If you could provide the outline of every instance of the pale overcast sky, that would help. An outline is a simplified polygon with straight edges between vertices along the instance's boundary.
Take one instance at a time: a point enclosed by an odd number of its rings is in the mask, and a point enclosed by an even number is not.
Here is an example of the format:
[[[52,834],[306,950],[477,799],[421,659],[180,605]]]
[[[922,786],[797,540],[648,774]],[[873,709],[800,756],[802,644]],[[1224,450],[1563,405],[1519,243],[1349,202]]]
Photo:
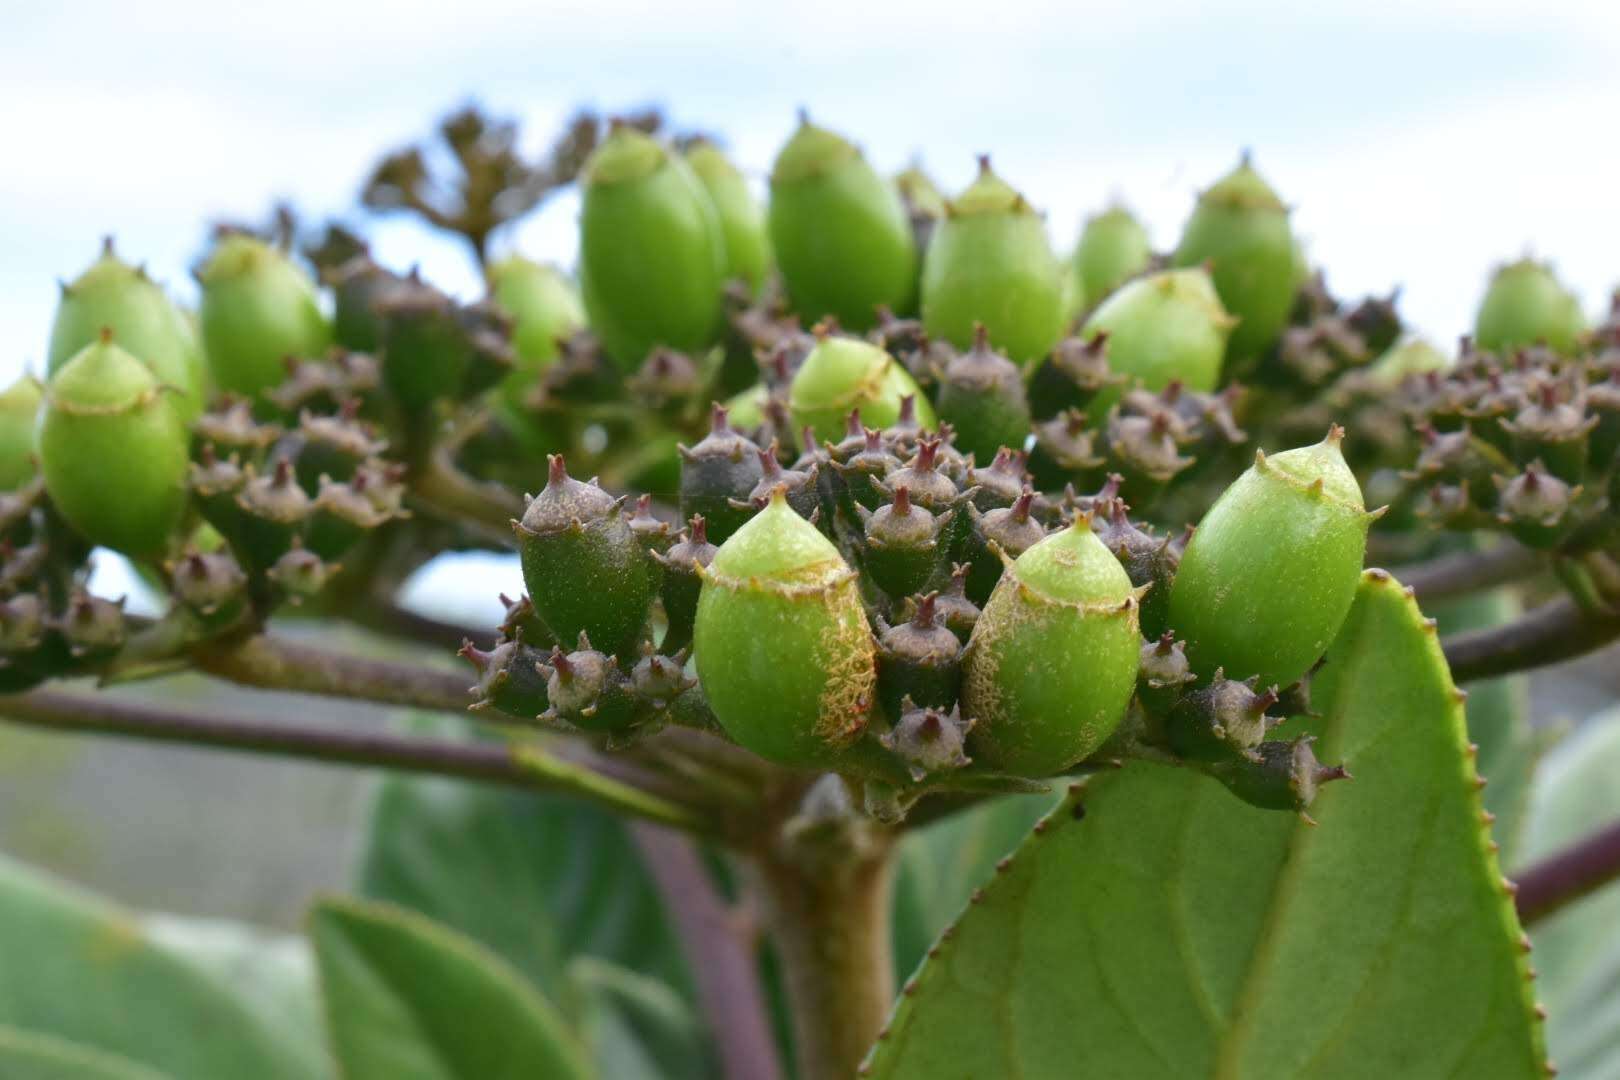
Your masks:
[[[657,100],[683,125],[723,133],[742,164],[761,181],[799,106],[855,138],[887,169],[918,156],[951,188],[968,181],[980,150],[1046,212],[1055,241],[1067,248],[1083,216],[1117,194],[1148,218],[1157,246],[1171,245],[1197,188],[1229,166],[1244,145],[1297,211],[1296,222],[1337,290],[1350,293],[1405,284],[1404,310],[1423,330],[1445,341],[1466,328],[1490,264],[1528,249],[1551,258],[1594,313],[1620,278],[1620,139],[1620,9],[1610,4],[1249,3],[1215,11],[1202,4],[992,4],[825,2],[776,10],[767,5],[576,3],[40,4],[0,0],[0,313],[0,376],[42,359],[58,279],[78,272],[107,231],[184,297],[209,218],[261,215],[276,196],[317,212],[353,211],[359,182],[379,151],[419,134],[440,111],[472,97],[525,120],[536,144],[579,102],[613,110]],[[458,247],[399,224],[371,224],[380,256],[466,293],[477,281]],[[563,197],[502,242],[566,264],[573,258],[575,202]]]
[[[1197,188],[1228,168],[1245,145],[1296,211],[1296,223],[1337,290],[1350,294],[1405,284],[1403,311],[1424,331],[1446,343],[1467,327],[1490,264],[1528,249],[1551,258],[1594,314],[1620,279],[1620,4],[1368,2],[1102,5],[821,0],[780,10],[764,4],[481,3],[58,3],[0,0],[0,380],[42,361],[59,278],[76,275],[108,232],[186,300],[194,294],[188,274],[213,217],[260,217],[278,196],[318,214],[354,212],[358,186],[378,152],[419,135],[440,112],[471,98],[524,120],[537,146],[578,103],[613,111],[658,101],[679,125],[719,132],[760,185],[799,105],[862,143],[880,166],[896,170],[917,156],[952,190],[968,181],[981,151],[1047,215],[1054,240],[1066,250],[1084,216],[1118,194],[1148,219],[1156,246],[1172,245]],[[380,258],[467,294],[477,279],[458,245],[399,223],[366,222]],[[577,202],[564,196],[500,241],[534,256],[571,263]],[[478,579],[466,616],[493,620],[495,584],[519,587],[509,559],[439,568],[423,586]],[[115,564],[102,567],[115,593],[126,581]]]

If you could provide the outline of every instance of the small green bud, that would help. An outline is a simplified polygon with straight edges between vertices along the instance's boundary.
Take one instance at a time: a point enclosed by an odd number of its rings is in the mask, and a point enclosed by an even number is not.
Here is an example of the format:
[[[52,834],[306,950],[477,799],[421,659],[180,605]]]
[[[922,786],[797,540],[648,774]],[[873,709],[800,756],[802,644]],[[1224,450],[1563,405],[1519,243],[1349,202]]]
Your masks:
[[[946,624],[934,592],[918,597],[908,619],[884,630],[878,642],[878,695],[887,716],[897,718],[911,709],[911,703],[928,707],[949,708],[957,702],[961,679],[962,643]]]
[[[883,349],[860,339],[823,333],[793,378],[787,397],[794,425],[811,427],[818,442],[838,440],[845,432],[847,416],[856,409],[865,425],[883,430],[899,420],[905,397],[916,400],[916,423],[928,429],[937,423],[931,405],[922,397],[913,377]]]
[[[1127,281],[1146,270],[1152,261],[1152,253],[1146,229],[1130,211],[1122,206],[1115,206],[1086,219],[1074,255],[1074,262],[1088,304],[1095,306]]]
[[[964,767],[972,762],[964,750],[965,740],[974,725],[972,720],[963,720],[958,706],[942,707],[916,707],[907,697],[894,727],[879,737],[879,743],[898,757],[905,763],[914,781],[920,783],[929,777]],[[882,820],[894,820],[895,814],[873,813]]]
[[[908,214],[896,189],[873,169],[853,143],[804,119],[776,158],[771,178],[768,218],[771,243],[795,310],[809,325],[831,316],[853,331],[863,332],[876,324],[879,305],[901,313],[909,311],[916,290],[917,248]]]
[[[537,611],[557,639],[565,642],[585,633],[614,655],[628,658],[637,655],[656,586],[655,569],[630,529],[620,503],[594,483],[581,483],[568,476],[562,456],[551,457],[547,487],[530,502],[521,522],[515,523],[525,584]]]
[[[46,372],[52,376],[79,352],[99,339],[103,329],[111,332],[113,342],[147,366],[158,381],[172,391],[169,403],[187,422],[202,410],[206,388],[206,373],[200,351],[185,319],[160,286],[150,279],[142,269],[125,264],[116,256],[109,237],[102,256],[70,284],[64,285],[52,328]]]
[[[1030,410],[1020,369],[1002,353],[992,350],[984,324],[976,325],[973,348],[954,357],[940,374],[937,406],[940,418],[953,425],[957,448],[982,460],[990,460],[1002,449],[1020,450],[1030,431]]]
[[[692,353],[707,349],[719,335],[727,250],[713,203],[688,165],[651,136],[623,125],[598,147],[584,166],[580,243],[580,275],[585,306],[592,328],[621,372],[633,373],[653,349],[660,345]]]
[[[1161,719],[1167,716],[1180,700],[1185,692],[1196,679],[1186,659],[1183,643],[1173,640],[1173,635],[1167,632],[1154,641],[1144,641],[1141,648],[1137,690],[1137,697],[1144,711],[1151,717]]]
[[[375,352],[381,344],[381,331],[377,308],[397,288],[406,284],[406,279],[380,266],[366,254],[361,253],[347,260],[325,277],[332,285],[334,299],[333,337],[335,342],[344,349],[367,353]]]
[[[709,196],[715,208],[723,234],[726,254],[726,279],[745,281],[751,293],[758,293],[771,267],[771,254],[764,209],[750,190],[742,174],[720,149],[708,141],[701,141],[686,151],[685,160]]]
[[[532,721],[548,708],[547,676],[540,670],[548,655],[520,640],[503,641],[486,653],[467,639],[457,654],[468,660],[478,672],[478,681],[468,692],[476,699],[469,709],[476,712],[492,712],[523,721]]]
[[[948,510],[937,516],[923,506],[913,505],[908,486],[895,487],[892,501],[881,505],[874,511],[856,503],[856,511],[863,524],[864,563],[867,574],[878,587],[895,597],[906,596],[923,587],[935,574],[943,554],[941,540],[954,512]]]
[[[1335,426],[1320,444],[1268,456],[1257,452],[1256,463],[1227,488],[1201,520],[1183,555],[1170,594],[1170,628],[1187,643],[1187,654],[1195,672],[1206,677],[1219,667],[1238,680],[1256,677],[1262,685],[1289,685],[1301,678],[1334,639],[1351,606],[1362,569],[1368,528],[1377,515],[1366,512],[1359,486],[1339,450],[1343,432]]]
[[[565,653],[561,647],[554,647],[547,661],[539,666],[539,672],[547,679],[545,691],[549,706],[539,717],[541,721],[595,733],[618,733],[626,731],[636,724],[636,700],[629,682],[612,657],[593,648],[587,635],[581,632],[575,651]]]
[[[1212,771],[1216,777],[1241,799],[1259,808],[1299,812],[1309,823],[1314,824],[1305,812],[1313,801],[1321,785],[1335,780],[1350,779],[1350,774],[1342,765],[1330,767],[1321,765],[1312,748],[1313,737],[1307,736],[1291,741],[1274,740],[1262,743],[1253,754],[1219,765]]]
[[[1045,357],[1062,335],[1064,320],[1063,271],[1051,249],[1041,217],[1014,190],[992,172],[987,158],[980,158],[980,174],[973,184],[950,204],[949,211],[931,241],[924,264],[921,285],[923,325],[930,336],[942,338],[965,350],[974,344],[976,324],[984,324],[991,340],[1017,362],[1026,365]]]
[[[1061,773],[1098,749],[1122,720],[1136,684],[1139,647],[1136,595],[1123,569],[1080,516],[1072,526],[1048,537],[1008,564],[974,628],[965,660],[963,703],[965,714],[977,723],[968,743],[975,759],[997,771],[1033,778]]]
[[[1479,348],[1496,353],[1543,343],[1561,355],[1572,355],[1588,326],[1577,299],[1557,278],[1548,265],[1528,257],[1499,267],[1493,274],[1476,315],[1474,338]]]
[[[763,475],[760,447],[732,427],[725,407],[716,405],[712,410],[710,432],[693,447],[677,447],[681,459],[680,490],[681,513],[685,517],[704,516],[710,536],[723,542],[753,515],[753,507],[745,503],[740,507],[736,504],[752,494]]]
[[[1220,763],[1251,753],[1260,745],[1267,731],[1282,720],[1267,715],[1280,699],[1278,689],[1273,685],[1263,692],[1256,692],[1254,678],[1241,682],[1225,678],[1218,668],[1209,685],[1196,691],[1184,694],[1167,713],[1166,726],[1171,747],[1181,758],[1194,761]]]
[[[209,367],[219,388],[253,397],[279,384],[285,375],[285,359],[322,357],[331,342],[331,330],[318,306],[312,282],[285,254],[254,238],[236,233],[221,237],[214,251],[197,274],[203,290],[200,314],[202,337]]]
[[[83,350],[58,371],[47,388],[38,437],[43,476],[54,506],[89,541],[137,558],[159,557],[178,534],[187,503],[188,435],[179,417],[166,403],[161,385],[152,371],[110,340],[110,333]]]
[[[789,507],[781,494],[722,545],[703,577],[694,635],[694,652],[699,682],[718,721],[737,743],[772,761],[795,766],[825,766],[835,762],[865,728],[873,705],[876,679],[874,647],[855,576],[831,541]]]
[[[1175,267],[1194,267],[1207,263],[1223,307],[1239,320],[1225,346],[1230,366],[1256,358],[1275,341],[1288,319],[1300,278],[1288,208],[1253,168],[1246,153],[1237,167],[1201,194],[1171,261]]]
[[[685,646],[691,638],[702,586],[701,571],[712,563],[718,548],[708,541],[706,519],[700,515],[693,515],[688,528],[665,553],[653,555],[663,568],[660,589],[668,627],[663,644],[664,650]]]
[[[37,473],[36,433],[38,414],[45,395],[41,382],[26,373],[0,394],[0,491],[13,492],[27,484]]]

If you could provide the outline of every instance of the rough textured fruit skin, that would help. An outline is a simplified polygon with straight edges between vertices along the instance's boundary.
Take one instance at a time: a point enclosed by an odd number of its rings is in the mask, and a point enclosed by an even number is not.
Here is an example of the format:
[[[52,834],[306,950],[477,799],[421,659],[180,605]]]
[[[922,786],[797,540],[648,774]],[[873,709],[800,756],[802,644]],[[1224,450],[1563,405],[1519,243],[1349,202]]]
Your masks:
[[[771,265],[771,253],[764,209],[751,192],[742,174],[718,147],[706,142],[700,142],[686,152],[685,160],[713,203],[722,231],[725,249],[727,280],[743,279],[756,293],[763,283]]]
[[[37,415],[43,398],[43,387],[37,379],[25,374],[0,394],[0,491],[14,491],[29,481],[35,474],[36,434]]]
[[[721,546],[704,575],[694,631],[694,654],[699,681],[719,722],[737,743],[771,761],[794,766],[824,766],[835,762],[863,730],[871,710],[876,684],[875,649],[853,572],[830,541],[788,506],[780,495]]]
[[[219,388],[252,397],[278,384],[286,377],[285,358],[321,358],[331,342],[331,328],[320,311],[311,280],[280,251],[252,237],[233,233],[222,238],[198,275],[202,290],[200,317],[202,339],[209,369]]]
[[[1500,267],[1493,275],[1477,312],[1474,333],[1476,344],[1482,349],[1497,352],[1544,342],[1555,351],[1565,355],[1572,354],[1587,326],[1578,301],[1559,281],[1547,265],[1527,258]]]
[[[1116,728],[1127,708],[1136,683],[1140,644],[1136,594],[1124,570],[1083,520],[1037,543],[1007,567],[976,623],[969,642],[964,669],[963,710],[976,723],[968,741],[971,757],[995,770],[1034,778],[1062,772],[1096,750]]]
[[[625,126],[614,132],[592,155],[585,167],[580,242],[581,287],[590,323],[615,364],[632,374],[655,347],[662,345],[681,351],[698,352],[710,347],[720,330],[726,255],[721,225],[710,199],[688,165],[651,137]]]
[[[85,348],[59,371],[48,386],[39,422],[38,442],[43,476],[52,502],[68,522],[89,540],[138,559],[161,556],[177,534],[187,505],[188,433],[179,416],[166,404],[160,383],[147,367],[116,345],[102,340]]]
[[[907,370],[883,349],[860,339],[830,335],[821,338],[804,361],[789,387],[788,402],[795,428],[811,425],[818,441],[836,441],[844,435],[848,413],[858,408],[863,425],[882,430],[898,420],[903,397],[915,396],[918,424],[925,429],[934,427],[937,421],[932,407]]]
[[[1087,303],[1097,305],[1128,279],[1142,272],[1151,261],[1152,253],[1146,229],[1129,210],[1121,206],[1114,206],[1089,218],[1084,225],[1073,257],[1074,263]]]
[[[956,448],[989,463],[1000,447],[1019,448],[1030,431],[1030,408],[1021,372],[1011,360],[990,348],[987,340],[978,339],[972,349],[953,358],[940,377],[937,408],[939,415],[954,427]]]
[[[977,322],[986,326],[992,344],[1023,365],[1046,356],[1061,335],[1066,314],[1062,266],[1052,252],[1041,217],[1018,194],[990,171],[987,159],[982,161],[979,178],[950,205],[946,217],[936,228],[926,253],[921,280],[921,316],[927,333],[963,349],[972,347]]]
[[[1337,429],[1322,443],[1269,456],[1263,455],[1222,494],[1199,523],[1184,554],[1170,593],[1170,627],[1184,642],[1193,671],[1205,678],[1222,666],[1228,679],[1258,677],[1258,686],[1287,686],[1301,678],[1333,641],[1353,601],[1362,568],[1368,527],[1375,516],[1365,511],[1359,486],[1340,453]]]
[[[1080,334],[1087,339],[1100,332],[1108,333],[1106,358],[1111,369],[1132,378],[1151,391],[1160,391],[1173,380],[1180,380],[1187,389],[1203,392],[1214,390],[1219,380],[1233,321],[1222,306],[1209,275],[1201,268],[1156,273],[1130,282],[1116,292],[1090,315]],[[1123,392],[1114,387],[1099,394],[1087,411],[1099,420]]]
[[[807,325],[833,315],[847,330],[864,331],[876,324],[876,307],[884,304],[897,313],[909,312],[915,296],[918,260],[912,227],[898,191],[866,162],[857,147],[838,135],[804,121],[779,154],[771,176],[768,221],[771,244],[794,307]]]
[[[102,255],[73,282],[64,285],[52,327],[47,363],[48,378],[87,346],[97,341],[104,329],[112,331],[113,341],[150,368],[159,382],[173,388],[169,404],[189,420],[201,412],[206,392],[206,372],[201,354],[183,316],[160,287],[141,270],[118,259],[109,241]]]
[[[1290,313],[1296,288],[1298,268],[1288,209],[1254,169],[1246,154],[1237,167],[1201,194],[1171,261],[1178,267],[1190,267],[1209,262],[1216,289],[1225,308],[1239,320],[1227,343],[1228,363],[1241,363],[1257,356],[1276,340]]]

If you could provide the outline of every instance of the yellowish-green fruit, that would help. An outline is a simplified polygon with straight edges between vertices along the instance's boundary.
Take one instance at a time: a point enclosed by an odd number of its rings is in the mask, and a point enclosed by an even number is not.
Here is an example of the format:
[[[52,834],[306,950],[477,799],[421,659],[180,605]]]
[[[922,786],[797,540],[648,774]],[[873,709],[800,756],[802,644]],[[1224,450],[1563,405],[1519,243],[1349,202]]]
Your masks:
[[[735,742],[767,759],[787,765],[821,767],[833,765],[858,737],[869,719],[876,688],[875,647],[854,574],[831,541],[789,507],[779,487],[767,506],[725,542],[705,569],[694,629],[694,656],[698,678],[716,718]]]
[[[1223,308],[1208,274],[1202,268],[1155,273],[1130,282],[1114,293],[1090,315],[1080,334],[1087,338],[1106,331],[1108,367],[1152,391],[1160,391],[1172,381],[1179,381],[1188,389],[1203,392],[1213,390],[1219,381],[1228,340],[1234,321]],[[1088,410],[1094,419],[1101,419],[1123,391],[1112,387],[1096,397]]]
[[[1007,566],[975,624],[968,644],[964,669],[963,712],[975,722],[968,745],[973,760],[997,771],[1032,777],[1052,776],[1069,768],[1099,748],[1122,720],[1136,684],[1140,645],[1137,594],[1120,562],[1110,553],[1082,515],[1075,524],[1036,543]]]
[[[1409,376],[1444,370],[1451,365],[1451,358],[1424,339],[1412,338],[1391,348],[1369,366],[1368,375],[1376,381],[1388,385],[1396,385]]]
[[[1223,307],[1239,320],[1227,343],[1228,364],[1242,364],[1258,356],[1275,342],[1287,321],[1299,281],[1299,264],[1287,207],[1253,167],[1246,153],[1237,167],[1202,193],[1171,261],[1179,268],[1208,264]]]
[[[1564,355],[1573,354],[1587,326],[1577,298],[1559,282],[1548,265],[1526,258],[1500,267],[1493,275],[1477,314],[1474,333],[1476,344],[1482,349],[1499,352],[1541,343]]]
[[[47,493],[62,516],[88,540],[138,559],[163,556],[178,536],[186,507],[189,435],[179,416],[163,400],[166,391],[146,366],[106,338],[88,346],[59,370],[47,386],[37,439]]]
[[[0,395],[0,491],[14,491],[32,479],[36,471],[36,422],[43,395],[43,388],[37,378],[24,374]]]
[[[1145,270],[1151,262],[1152,254],[1146,229],[1130,211],[1121,206],[1115,206],[1089,218],[1083,227],[1074,255],[1073,263],[1090,304],[1099,304],[1124,282]]]
[[[921,281],[921,305],[923,325],[930,336],[947,340],[961,350],[973,346],[976,325],[983,323],[991,342],[1016,362],[1026,365],[1045,356],[1063,333],[1065,319],[1064,270],[1050,248],[1043,220],[1016,191],[992,172],[988,158],[981,158],[979,176],[951,205],[928,246]]]
[[[168,403],[188,421],[202,411],[206,389],[206,373],[200,349],[186,320],[159,285],[142,270],[119,260],[109,237],[101,256],[73,282],[64,285],[52,328],[47,364],[47,378],[85,348],[98,340],[103,330],[111,331],[113,341],[152,370],[159,382],[171,388]]]
[[[1375,515],[1366,512],[1360,487],[1340,452],[1341,431],[1335,427],[1321,443],[1272,455],[1257,454],[1255,464],[1228,487],[1199,523],[1181,561],[1170,592],[1170,630],[1186,643],[1186,655],[1195,673],[1208,678],[1219,667],[1234,681],[1257,677],[1259,686],[1288,686],[1305,675],[1334,639],[1353,601],[1363,565],[1367,531]]]
[[[848,413],[858,409],[863,426],[880,429],[893,425],[899,417],[904,397],[916,398],[917,422],[924,429],[935,427],[936,419],[932,406],[921,394],[909,372],[882,348],[858,338],[822,335],[801,366],[789,387],[788,403],[795,427],[811,426],[818,441],[836,441],[844,435]]]
[[[539,377],[559,357],[560,342],[587,323],[582,300],[573,282],[558,268],[513,255],[491,265],[487,271],[490,298],[513,320],[512,343],[516,363],[513,370],[503,379],[495,394],[513,417],[526,417],[525,399]]]
[[[807,325],[832,315],[848,330],[865,331],[876,324],[879,305],[901,314],[910,310],[916,290],[917,250],[910,219],[895,187],[872,168],[855,145],[838,135],[803,120],[774,163],[768,217],[771,245],[794,307]]]
[[[634,372],[657,346],[697,354],[714,344],[721,328],[727,250],[715,206],[688,164],[654,138],[625,125],[615,130],[587,161],[583,174],[580,244],[581,286],[591,328],[621,371]]]
[[[698,143],[686,152],[686,161],[713,202],[723,233],[726,255],[726,276],[728,280],[742,279],[755,292],[762,286],[772,263],[764,209],[749,188],[744,176],[719,148],[705,141]]]
[[[232,234],[224,236],[198,274],[202,289],[200,327],[209,369],[220,389],[254,397],[284,381],[287,358],[322,358],[331,342],[331,327],[319,308],[312,280],[281,251],[251,236]]]

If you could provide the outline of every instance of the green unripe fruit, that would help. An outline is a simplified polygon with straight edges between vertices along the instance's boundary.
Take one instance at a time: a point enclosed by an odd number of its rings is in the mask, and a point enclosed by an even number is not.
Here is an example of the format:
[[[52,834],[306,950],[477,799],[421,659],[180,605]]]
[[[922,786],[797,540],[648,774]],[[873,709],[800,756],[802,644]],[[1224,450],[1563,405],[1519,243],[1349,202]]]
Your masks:
[[[181,418],[163,400],[165,392],[153,372],[107,337],[83,349],[56,374],[47,388],[37,436],[43,474],[52,502],[67,521],[90,541],[136,558],[159,557],[178,534],[188,499],[189,437]]]
[[[1255,172],[1246,153],[1236,168],[1201,194],[1171,261],[1179,268],[1208,264],[1222,305],[1239,320],[1226,345],[1229,362],[1242,362],[1257,356],[1274,342],[1287,322],[1298,284],[1299,267],[1287,208],[1268,184]]]
[[[764,210],[749,188],[742,174],[719,148],[708,142],[700,142],[687,151],[685,159],[713,203],[724,238],[727,280],[742,279],[754,293],[761,287],[770,268],[771,254]]]
[[[525,584],[537,613],[558,641],[573,641],[584,633],[604,651],[622,657],[636,657],[656,587],[655,568],[630,529],[619,502],[594,483],[582,483],[569,477],[561,456],[551,459],[547,487],[529,503],[522,521],[515,524]]]
[[[0,491],[13,492],[28,482],[36,474],[36,436],[37,416],[43,397],[43,387],[37,379],[25,374],[0,394]]]
[[[820,338],[795,375],[788,391],[788,403],[795,428],[811,426],[818,441],[837,441],[845,434],[847,417],[852,410],[859,410],[863,425],[882,430],[899,420],[903,398],[914,397],[919,427],[932,428],[937,422],[928,400],[922,396],[911,374],[882,348],[856,338],[827,335]]]
[[[559,356],[559,343],[586,324],[586,314],[578,289],[558,267],[539,263],[517,255],[493,263],[486,271],[490,297],[512,320],[512,344],[517,355],[518,369],[507,379],[507,384],[518,383],[526,390],[537,374],[551,365]]]
[[[1362,569],[1368,526],[1376,516],[1365,511],[1361,490],[1339,451],[1343,432],[1335,427],[1321,443],[1270,456],[1258,452],[1255,464],[1226,489],[1198,525],[1184,553],[1170,592],[1170,628],[1184,641],[1192,669],[1205,678],[1220,667],[1231,680],[1258,678],[1259,685],[1288,686],[1301,678],[1331,644],[1351,606]]]
[[[779,492],[769,505],[722,545],[704,574],[694,631],[694,653],[699,681],[720,724],[737,743],[770,760],[796,766],[827,766],[858,737],[868,721],[876,686],[875,650],[854,574],[831,541],[791,509]]]
[[[367,353],[374,352],[381,343],[381,327],[376,307],[407,280],[380,266],[363,252],[351,258],[323,277],[332,288],[334,301],[333,336],[335,343],[344,349]]]
[[[85,348],[98,340],[103,330],[111,330],[113,342],[148,366],[160,383],[173,389],[168,403],[189,421],[203,409],[207,378],[202,357],[183,315],[145,271],[118,260],[109,238],[101,257],[71,283],[64,285],[52,328],[47,364],[49,377]]]
[[[1156,393],[1175,380],[1191,391],[1208,392],[1217,386],[1233,321],[1223,307],[1208,274],[1202,268],[1162,272],[1136,279],[1118,290],[1090,316],[1079,335],[1087,340],[1102,332],[1108,334],[1106,357],[1110,369]],[[1100,421],[1122,393],[1121,387],[1109,387],[1097,395],[1087,409],[1093,421]]]
[[[1482,349],[1499,352],[1542,342],[1560,354],[1569,355],[1574,352],[1587,325],[1577,299],[1558,280],[1548,265],[1526,258],[1500,267],[1493,275],[1476,316],[1474,335],[1476,343]]]
[[[1445,370],[1451,366],[1452,359],[1427,341],[1420,338],[1413,338],[1390,349],[1372,362],[1368,369],[1368,376],[1381,385],[1393,386],[1410,376]]]
[[[626,374],[635,372],[658,345],[695,354],[709,348],[721,328],[726,252],[722,229],[713,204],[689,166],[652,137],[626,126],[618,128],[591,156],[584,167],[580,243],[580,273],[584,304],[592,327],[615,364]]]
[[[771,244],[794,307],[807,325],[831,316],[850,330],[863,332],[876,324],[879,305],[900,313],[910,310],[916,289],[917,253],[911,222],[896,188],[877,173],[850,141],[804,120],[776,158],[771,178],[768,217]]]
[[[976,324],[984,323],[992,343],[1023,365],[1043,358],[1060,338],[1066,318],[1063,269],[1052,252],[1041,217],[1015,191],[991,171],[988,158],[981,158],[979,177],[951,206],[934,234],[925,259],[921,282],[922,321],[928,334],[966,350],[973,344]]]
[[[253,237],[233,233],[222,238],[198,275],[202,288],[200,315],[202,337],[209,367],[219,388],[252,397],[280,383],[286,376],[285,359],[322,357],[331,342],[331,329],[319,308],[311,281],[285,254]]]
[[[1073,260],[1088,303],[1097,305],[1127,280],[1144,271],[1153,259],[1147,230],[1130,211],[1119,205],[1088,218],[1082,229]]]
[[[1036,778],[1061,773],[1095,751],[1111,735],[1123,717],[1135,687],[1139,660],[1138,597],[1121,565],[1102,544],[1081,515],[1072,526],[1045,538],[1009,564],[974,626],[965,657],[963,711],[975,724],[968,744],[974,760],[997,771]]]

